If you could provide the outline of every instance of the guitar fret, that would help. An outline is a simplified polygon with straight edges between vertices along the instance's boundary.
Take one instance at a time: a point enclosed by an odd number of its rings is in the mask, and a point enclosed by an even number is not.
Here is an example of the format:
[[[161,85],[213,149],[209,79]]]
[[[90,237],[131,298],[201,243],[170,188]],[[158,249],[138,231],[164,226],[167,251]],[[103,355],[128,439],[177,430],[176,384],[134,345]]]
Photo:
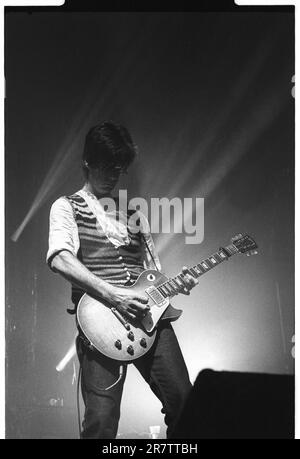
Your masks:
[[[168,294],[164,288],[163,286],[159,286],[158,288],[157,286],[157,290],[166,298],[168,295]]]
[[[199,264],[201,263],[197,264],[197,267],[201,273],[200,275],[204,273],[205,271],[201,264]]]
[[[169,280],[169,282],[176,292],[177,294],[178,292],[178,286],[174,280],[173,278]]]
[[[223,250],[222,248],[218,254],[222,260],[224,260],[228,259],[228,256]]]
[[[174,292],[177,293],[177,291],[173,286],[170,280],[166,282],[167,287],[170,288],[172,294],[174,294]]]
[[[181,285],[175,276],[173,279],[173,281],[177,286],[179,289],[180,291],[182,287],[182,283]]]
[[[202,273],[202,270],[198,267],[200,266],[198,265],[194,266],[193,268],[195,271],[197,275],[198,278]]]
[[[223,259],[219,252],[216,252],[214,255],[214,256],[218,262],[219,263],[220,263],[224,260]]]
[[[181,288],[186,286],[184,279],[184,276],[181,272],[177,277],[177,281],[179,278],[179,280],[182,284]]]
[[[214,256],[215,260],[216,258],[217,263],[221,263],[223,260],[223,259],[220,254],[221,253],[215,253]]]
[[[166,286],[163,284],[160,286],[163,291],[165,292],[166,296],[169,296],[169,292],[170,293]]]
[[[209,270],[210,269],[206,262],[207,261],[202,261],[201,264],[202,268],[206,271],[205,272]]]
[[[214,259],[214,255],[212,255],[209,259],[210,261],[213,265],[214,267],[217,263],[217,262],[215,258]]]
[[[204,262],[208,267],[208,269],[211,269],[212,267],[212,265],[209,259],[208,258],[204,260]]]
[[[197,274],[194,268],[190,268],[189,271],[192,273],[193,277],[197,277]]]
[[[184,287],[184,283],[180,276],[181,275],[177,275],[175,279],[176,279],[176,283],[177,281],[180,285],[180,288]]]
[[[173,292],[169,285],[168,285],[166,281],[165,283],[161,285],[167,290],[168,294],[169,295],[173,294]]]

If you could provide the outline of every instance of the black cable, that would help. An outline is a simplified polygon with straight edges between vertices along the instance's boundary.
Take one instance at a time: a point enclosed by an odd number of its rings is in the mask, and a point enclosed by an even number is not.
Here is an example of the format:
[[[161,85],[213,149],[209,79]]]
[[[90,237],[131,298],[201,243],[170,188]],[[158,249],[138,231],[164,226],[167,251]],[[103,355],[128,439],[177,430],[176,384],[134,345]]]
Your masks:
[[[82,368],[80,364],[79,368],[77,384],[77,408],[78,422],[79,434],[79,438],[81,438],[81,421],[80,408],[79,391],[80,384],[81,378]]]

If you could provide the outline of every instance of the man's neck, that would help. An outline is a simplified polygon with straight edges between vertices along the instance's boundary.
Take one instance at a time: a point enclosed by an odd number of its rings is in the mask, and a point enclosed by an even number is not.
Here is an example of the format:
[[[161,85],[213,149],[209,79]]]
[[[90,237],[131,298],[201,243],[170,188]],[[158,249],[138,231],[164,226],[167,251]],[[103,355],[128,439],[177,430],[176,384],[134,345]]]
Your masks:
[[[95,190],[91,183],[87,181],[84,185],[83,190],[88,192],[92,194],[99,200],[103,198],[110,197],[112,197],[111,193],[100,193]]]

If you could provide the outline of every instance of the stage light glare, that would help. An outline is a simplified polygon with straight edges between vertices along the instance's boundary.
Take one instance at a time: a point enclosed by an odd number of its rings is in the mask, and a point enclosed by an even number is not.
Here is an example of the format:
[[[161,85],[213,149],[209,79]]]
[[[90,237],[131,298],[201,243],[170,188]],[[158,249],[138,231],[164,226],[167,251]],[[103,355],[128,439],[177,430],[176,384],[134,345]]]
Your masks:
[[[202,197],[205,199],[209,197],[229,174],[239,161],[244,157],[259,138],[279,116],[285,106],[286,98],[285,89],[280,92],[276,86],[268,97],[252,108],[252,112],[250,111],[247,119],[237,131],[234,139],[223,148],[223,153],[207,170],[200,183],[195,186],[190,192],[192,196]],[[158,240],[159,250],[160,253],[164,252],[171,243],[175,233],[161,235]],[[185,215],[185,221],[192,218],[192,211]]]
[[[153,32],[153,23],[150,22],[139,30],[134,31],[130,43],[124,43],[124,48],[123,57],[118,66],[118,71],[111,74],[109,68],[106,75],[102,68],[94,78],[84,99],[81,109],[74,118],[64,140],[55,157],[54,161],[41,186],[29,210],[21,223],[11,237],[14,242],[18,240],[27,225],[38,210],[54,192],[57,187],[66,180],[75,169],[74,163],[78,164],[77,160],[73,161],[81,154],[82,146],[82,142],[88,130],[99,121],[99,113],[102,118],[103,113],[111,113],[117,103],[114,97],[116,90],[120,85],[120,81],[126,80],[128,76],[137,65],[144,66],[147,61],[142,52],[146,41],[151,39]],[[49,156],[49,152],[44,153]]]
[[[76,354],[76,346],[75,341],[68,350],[64,357],[61,360],[58,364],[57,363],[56,370],[57,372],[61,372],[65,369],[68,364],[73,358]]]

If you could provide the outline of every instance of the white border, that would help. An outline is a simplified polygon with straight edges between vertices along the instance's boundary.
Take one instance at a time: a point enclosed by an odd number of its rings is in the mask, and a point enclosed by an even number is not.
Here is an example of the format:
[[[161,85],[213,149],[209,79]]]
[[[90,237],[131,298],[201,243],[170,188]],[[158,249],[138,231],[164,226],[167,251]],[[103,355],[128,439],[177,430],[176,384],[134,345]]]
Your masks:
[[[0,64],[2,71],[2,77],[0,83],[0,97],[1,101],[0,120],[0,124],[2,144],[2,149],[0,157],[0,205],[2,221],[4,221],[4,94],[5,90],[4,77],[4,6],[25,6],[29,5],[34,6],[41,5],[46,6],[57,5],[61,5],[65,2],[62,0],[46,0],[42,1],[34,0],[0,0],[0,4],[2,8],[0,24],[0,30],[2,42],[0,57]],[[4,270],[4,227],[0,224],[0,256],[1,260],[0,267],[0,303],[2,306],[0,316],[0,438],[5,438],[5,398],[4,377],[5,369],[4,365],[5,349],[5,329],[4,324],[5,312],[4,307],[5,303],[4,286]],[[265,5],[269,6],[274,5],[295,5],[296,9],[296,31],[299,30],[299,9],[295,2],[288,0],[275,0],[271,1],[263,0],[236,0],[236,3],[242,5],[261,6]],[[299,406],[298,387],[299,365],[296,359],[296,437],[300,439]],[[296,293],[295,304],[298,305],[299,295],[299,285],[297,281],[299,273],[299,267],[297,262],[300,254],[300,244],[296,238],[296,270],[295,274],[296,282]],[[296,223],[295,230],[297,235],[300,228],[299,221],[299,207],[298,203],[299,189],[299,181],[296,180]],[[296,151],[297,153],[300,138],[298,106],[296,102]],[[300,75],[299,66],[299,52],[300,48],[299,43],[299,34],[296,33],[296,75]],[[296,307],[296,338],[298,335],[298,313]],[[296,160],[296,179],[299,177],[299,161]],[[296,339],[296,356],[298,352],[297,338]]]

